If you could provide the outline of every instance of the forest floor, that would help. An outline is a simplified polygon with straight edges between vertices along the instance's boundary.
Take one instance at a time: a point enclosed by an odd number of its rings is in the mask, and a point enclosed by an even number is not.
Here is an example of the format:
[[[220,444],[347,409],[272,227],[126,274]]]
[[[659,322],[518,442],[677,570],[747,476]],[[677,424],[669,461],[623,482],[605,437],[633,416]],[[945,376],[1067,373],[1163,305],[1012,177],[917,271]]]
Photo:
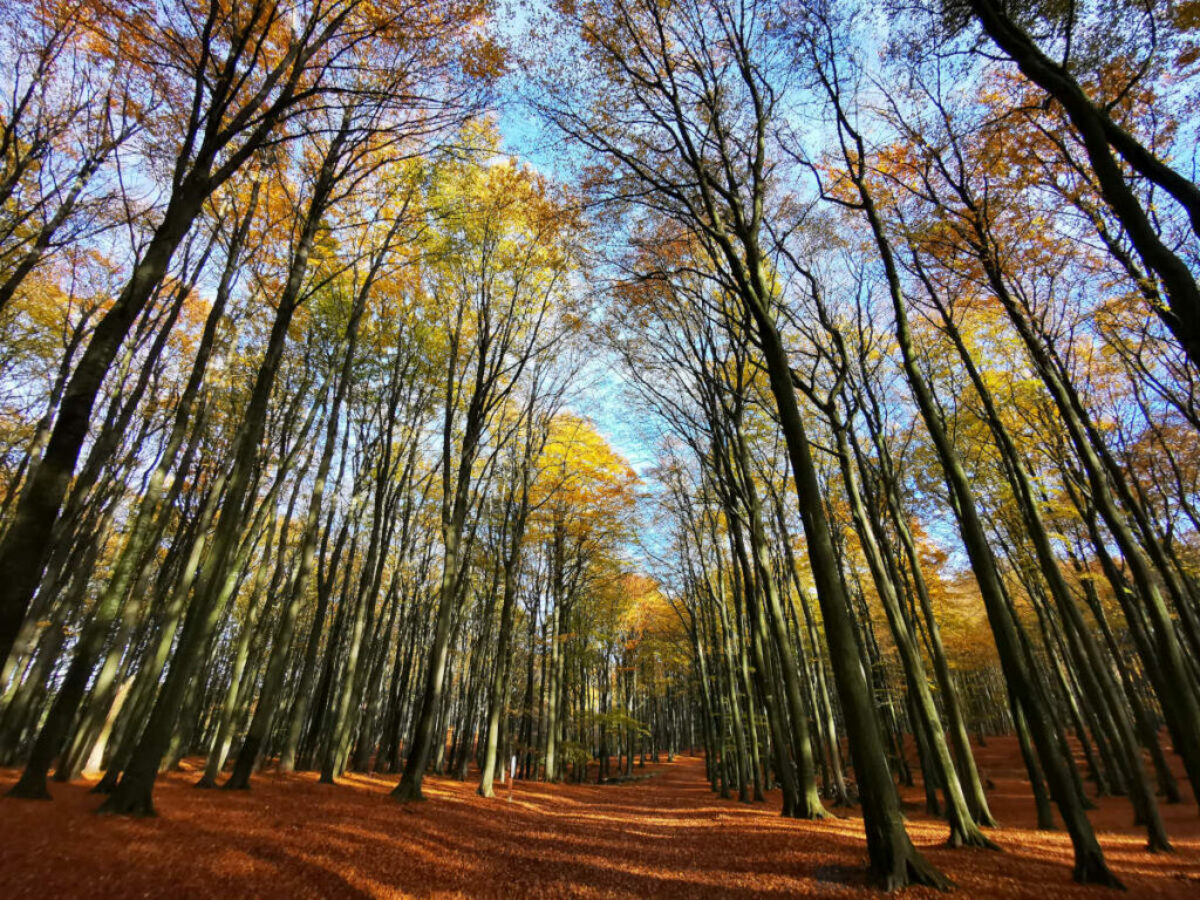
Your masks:
[[[335,786],[319,785],[314,774],[259,774],[250,793],[194,790],[191,766],[160,778],[155,794],[158,818],[138,819],[93,816],[101,798],[88,793],[88,781],[51,786],[54,802],[0,800],[0,897],[15,898],[219,897],[570,896],[593,897],[818,895],[847,896],[871,894],[864,873],[866,858],[861,819],[851,810],[843,819],[807,822],[779,818],[777,790],[766,803],[748,805],[719,799],[707,789],[702,758],[686,756],[634,771],[654,777],[620,785],[552,785],[518,782],[512,794],[501,784],[493,801],[475,796],[475,783],[432,777],[425,779],[427,802],[400,806],[387,799],[396,777],[350,775]],[[944,824],[924,815],[920,789],[903,791],[913,841],[956,883],[958,896],[1053,897],[1120,896],[1072,884],[1070,843],[1064,832],[1036,832],[1033,806],[1013,739],[995,738],[977,750],[982,772],[995,784],[988,796],[1002,827],[991,834],[1004,852],[946,849]],[[1191,802],[1162,808],[1176,853],[1148,854],[1125,799],[1102,799],[1092,818],[1109,861],[1133,896],[1200,897],[1200,818]],[[16,770],[0,770],[0,792],[16,780]],[[941,896],[920,888],[904,896]]]

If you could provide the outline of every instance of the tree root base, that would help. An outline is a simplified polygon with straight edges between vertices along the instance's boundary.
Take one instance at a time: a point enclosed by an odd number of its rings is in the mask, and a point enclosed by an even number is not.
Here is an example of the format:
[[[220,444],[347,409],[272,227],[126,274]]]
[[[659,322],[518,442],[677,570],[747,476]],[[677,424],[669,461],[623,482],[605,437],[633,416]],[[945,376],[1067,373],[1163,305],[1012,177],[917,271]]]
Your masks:
[[[118,792],[114,791],[105,802],[95,812],[100,815],[121,815],[139,818],[152,818],[157,816],[151,799],[147,797],[138,797],[122,798]]]
[[[910,848],[903,861],[899,863],[895,870],[882,879],[880,886],[886,893],[908,886],[925,886],[941,891],[950,891],[954,886],[953,882],[914,849]]]
[[[52,797],[47,788],[44,779],[27,781],[23,778],[5,793],[6,797],[15,799],[38,800],[51,801]]]
[[[955,849],[971,848],[1002,852],[1002,848],[994,842],[977,830],[973,833],[965,835],[956,830],[951,833],[946,842],[946,846]]]
[[[1101,853],[1098,850],[1084,854],[1081,858],[1077,856],[1073,872],[1073,877],[1076,882],[1082,884],[1091,884],[1118,890],[1125,890],[1125,886],[1109,869]]]
[[[421,792],[420,786],[410,784],[402,780],[398,786],[388,795],[391,800],[398,803],[422,802],[426,799]]]

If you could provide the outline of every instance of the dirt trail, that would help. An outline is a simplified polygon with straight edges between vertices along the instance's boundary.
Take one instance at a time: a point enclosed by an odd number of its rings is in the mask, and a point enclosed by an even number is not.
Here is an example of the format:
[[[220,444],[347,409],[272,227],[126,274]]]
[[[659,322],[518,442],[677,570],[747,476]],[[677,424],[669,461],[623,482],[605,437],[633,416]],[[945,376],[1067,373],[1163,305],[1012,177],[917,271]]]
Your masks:
[[[474,783],[427,778],[427,803],[400,807],[387,800],[394,776],[350,776],[334,787],[316,784],[315,775],[258,775],[250,793],[193,790],[194,771],[162,777],[156,792],[158,819],[138,820],[93,816],[100,799],[87,793],[89,784],[53,785],[54,803],[0,800],[0,897],[386,897],[418,895],[525,896],[761,896],[774,894],[861,895],[867,892],[861,821],[855,817],[812,824],[779,818],[777,791],[767,804],[745,805],[718,799],[708,790],[701,758],[680,757],[675,763],[645,767],[656,777],[630,784],[598,786],[524,784],[487,802],[474,795]],[[913,839],[957,882],[959,896],[1055,897],[1120,895],[1077,887],[1070,880],[1070,845],[1065,833],[1036,833],[1032,804],[1015,760],[1015,742],[998,739],[980,750],[980,765],[996,785],[990,796],[1003,827],[993,835],[1005,852],[944,849],[945,825],[922,815],[920,791],[904,791]],[[1163,808],[1177,853],[1151,856],[1123,800],[1104,800],[1093,817],[1111,864],[1135,896],[1200,896],[1200,821],[1191,803]],[[16,771],[0,770],[0,791],[16,780]],[[941,896],[916,889],[904,896]]]

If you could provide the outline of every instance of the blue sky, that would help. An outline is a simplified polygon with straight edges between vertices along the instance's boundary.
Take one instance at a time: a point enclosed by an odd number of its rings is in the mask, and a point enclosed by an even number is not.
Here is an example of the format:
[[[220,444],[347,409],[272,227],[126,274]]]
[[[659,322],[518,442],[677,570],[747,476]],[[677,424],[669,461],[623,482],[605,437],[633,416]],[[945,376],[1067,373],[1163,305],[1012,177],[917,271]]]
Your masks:
[[[598,347],[598,354],[590,360],[581,376],[578,395],[571,405],[572,412],[591,419],[599,431],[614,448],[625,457],[640,477],[645,477],[654,460],[652,441],[646,435],[646,424],[630,406],[616,356]],[[548,176],[569,182],[573,175],[562,136],[537,119],[534,111],[521,101],[520,94],[524,85],[519,73],[514,73],[505,79],[497,122],[506,150]],[[527,9],[523,8],[502,26],[502,30],[516,38],[523,22],[527,21]]]

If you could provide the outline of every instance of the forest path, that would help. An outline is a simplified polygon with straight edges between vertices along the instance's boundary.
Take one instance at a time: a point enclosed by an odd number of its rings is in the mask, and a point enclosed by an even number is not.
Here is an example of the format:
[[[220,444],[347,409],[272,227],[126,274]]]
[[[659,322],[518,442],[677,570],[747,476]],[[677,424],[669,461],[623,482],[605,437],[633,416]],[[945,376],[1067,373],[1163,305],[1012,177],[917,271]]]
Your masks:
[[[0,800],[0,897],[385,897],[417,895],[642,897],[665,896],[864,895],[867,891],[862,823],[857,817],[813,823],[779,818],[777,791],[765,805],[720,800],[708,790],[702,758],[685,756],[634,772],[655,777],[616,786],[517,784],[509,801],[507,785],[487,802],[474,794],[475,783],[429,777],[425,803],[400,807],[386,799],[395,777],[350,775],[334,787],[317,784],[315,774],[258,775],[250,793],[193,790],[194,770],[163,776],[155,792],[159,818],[140,820],[93,816],[101,798],[89,794],[87,782],[52,786],[55,802]],[[945,824],[922,816],[920,790],[904,790],[912,838],[956,881],[959,896],[1053,897],[1116,896],[1110,892],[1077,887],[1070,881],[1070,846],[1066,834],[1033,832],[1033,809],[1016,758],[1015,740],[1000,738],[979,750],[981,768],[996,784],[989,796],[1004,827],[993,835],[1006,852],[944,849]],[[1163,808],[1177,853],[1164,856],[1144,853],[1141,831],[1130,827],[1129,806],[1120,799],[1103,801],[1093,817],[1111,864],[1135,895],[1194,897],[1200,894],[1200,823],[1191,804]],[[15,770],[2,770],[0,791],[16,780]],[[905,897],[942,896],[916,889]]]

